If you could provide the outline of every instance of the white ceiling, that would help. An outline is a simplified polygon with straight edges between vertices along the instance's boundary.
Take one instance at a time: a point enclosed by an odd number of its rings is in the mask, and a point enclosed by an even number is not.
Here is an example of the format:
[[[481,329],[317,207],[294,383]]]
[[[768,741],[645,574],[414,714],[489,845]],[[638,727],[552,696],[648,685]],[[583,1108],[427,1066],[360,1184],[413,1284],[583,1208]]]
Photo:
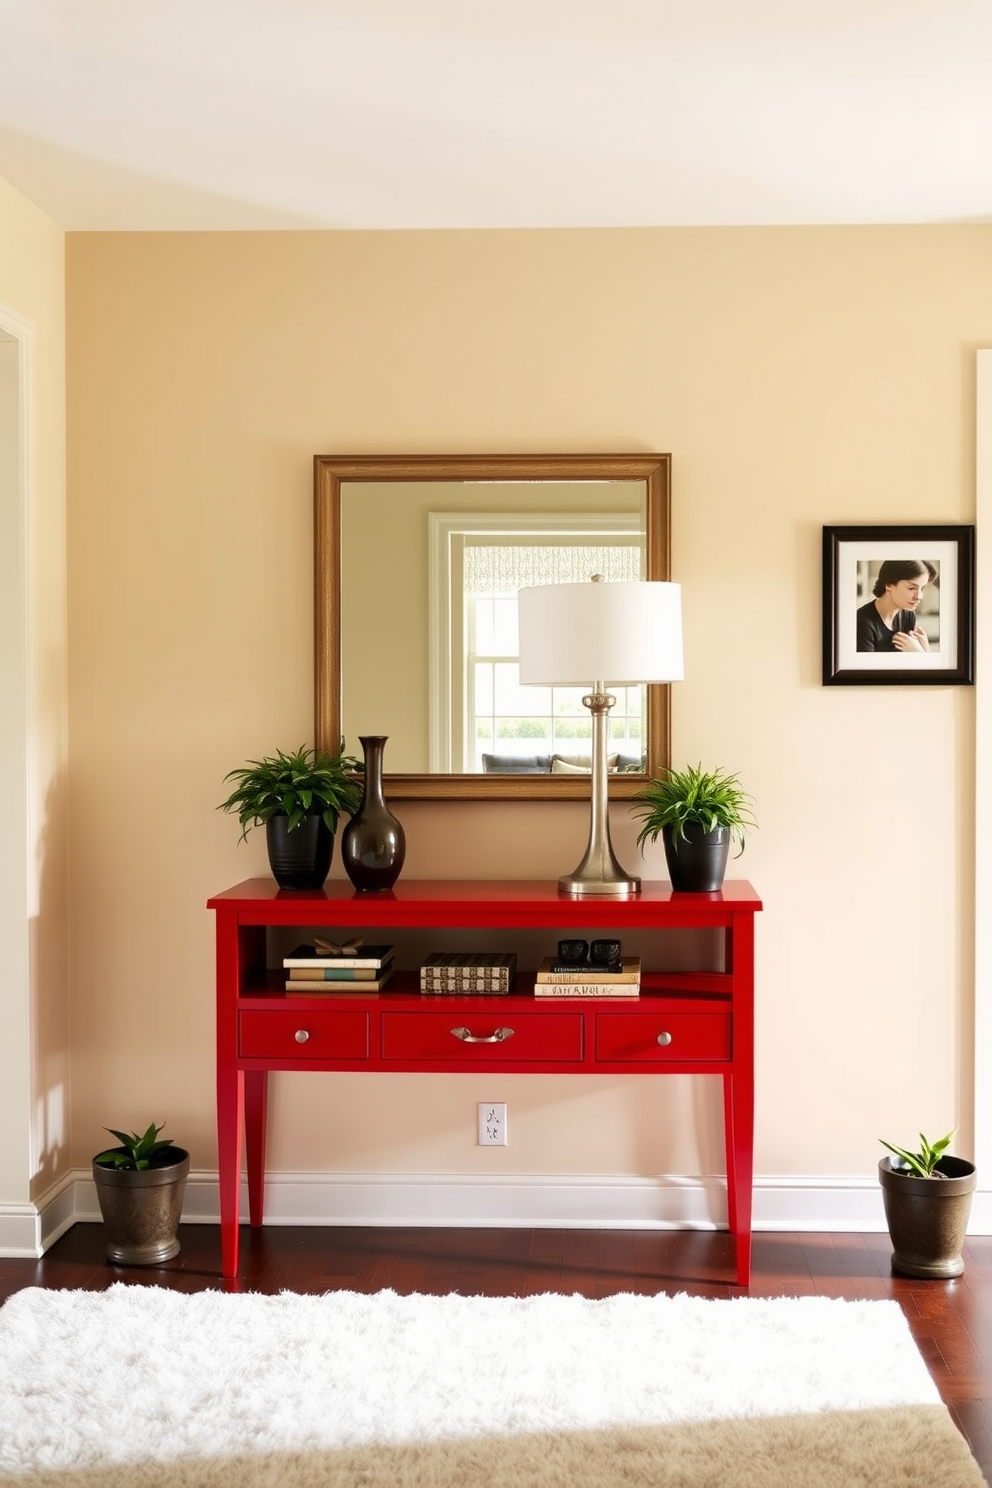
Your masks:
[[[992,0],[59,0],[0,0],[0,174],[68,230],[462,228],[992,221]]]

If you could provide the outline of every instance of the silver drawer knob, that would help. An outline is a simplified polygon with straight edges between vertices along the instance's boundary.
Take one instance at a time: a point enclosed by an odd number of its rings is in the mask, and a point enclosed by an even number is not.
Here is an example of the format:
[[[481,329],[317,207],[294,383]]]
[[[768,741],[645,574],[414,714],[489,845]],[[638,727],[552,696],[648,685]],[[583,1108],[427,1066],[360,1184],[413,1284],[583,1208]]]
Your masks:
[[[672,1041],[672,1033],[664,1031],[657,1035],[657,1043],[661,1046],[668,1046]]]
[[[295,1041],[300,1044],[304,1044],[309,1040],[310,1036],[309,1032],[304,1029],[296,1030],[295,1037]]]

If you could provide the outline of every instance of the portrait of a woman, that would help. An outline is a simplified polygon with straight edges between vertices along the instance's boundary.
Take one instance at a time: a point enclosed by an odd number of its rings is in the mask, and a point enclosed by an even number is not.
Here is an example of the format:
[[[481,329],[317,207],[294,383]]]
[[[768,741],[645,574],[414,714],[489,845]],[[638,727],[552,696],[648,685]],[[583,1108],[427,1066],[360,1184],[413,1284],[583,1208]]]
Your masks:
[[[921,621],[919,612],[927,587],[937,581],[937,568],[932,562],[920,559],[884,560],[880,566],[872,590],[874,598],[859,606],[857,613],[856,648],[858,652],[894,652],[912,654],[929,652],[930,638]]]

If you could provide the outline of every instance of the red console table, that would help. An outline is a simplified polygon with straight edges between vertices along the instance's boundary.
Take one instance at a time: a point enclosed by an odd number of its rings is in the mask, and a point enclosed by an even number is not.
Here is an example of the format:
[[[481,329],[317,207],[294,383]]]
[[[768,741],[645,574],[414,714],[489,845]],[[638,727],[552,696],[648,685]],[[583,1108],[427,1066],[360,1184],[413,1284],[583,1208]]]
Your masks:
[[[716,1074],[723,1076],[729,1226],[736,1239],[736,1281],[746,1287],[750,1277],[753,1152],[753,917],[763,906],[749,882],[731,881],[714,894],[675,893],[667,882],[646,882],[635,898],[567,897],[545,881],[405,881],[386,893],[357,893],[347,882],[331,882],[314,892],[280,890],[269,878],[245,881],[207,901],[216,916],[217,986],[217,1088],[222,1266],[224,1278],[237,1275],[242,1132],[245,1138],[250,1224],[263,1222],[267,1079],[269,1071],[453,1072],[485,1069],[500,1073]],[[268,927],[339,927],[355,932],[415,928],[543,929],[573,933],[606,925],[621,938],[626,931],[714,930],[723,933],[723,969],[674,973],[651,969],[646,957],[638,999],[534,999],[526,970],[518,973],[517,992],[507,996],[422,996],[415,971],[398,971],[379,996],[317,999],[286,993],[285,972],[267,965]]]

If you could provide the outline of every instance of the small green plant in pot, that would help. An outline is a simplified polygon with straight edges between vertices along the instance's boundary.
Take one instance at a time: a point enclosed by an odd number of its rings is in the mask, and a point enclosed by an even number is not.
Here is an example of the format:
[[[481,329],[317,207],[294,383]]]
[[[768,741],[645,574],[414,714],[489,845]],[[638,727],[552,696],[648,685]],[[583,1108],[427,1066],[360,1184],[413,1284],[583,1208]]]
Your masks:
[[[166,1165],[167,1149],[173,1149],[172,1139],[161,1139],[158,1134],[164,1127],[164,1123],[158,1125],[151,1123],[143,1134],[132,1132],[128,1133],[110,1128],[104,1128],[117,1139],[121,1146],[108,1149],[96,1155],[94,1162],[102,1166],[119,1170],[144,1171],[153,1166]]]
[[[341,813],[355,814],[361,800],[362,763],[342,750],[335,755],[302,746],[290,752],[280,751],[227,773],[225,781],[235,782],[233,791],[217,808],[238,815],[244,841],[251,829],[264,824],[271,872],[282,889],[316,889],[322,887],[330,868],[335,833]]]
[[[753,813],[753,801],[736,776],[719,769],[705,770],[698,764],[679,770],[669,767],[663,776],[652,778],[635,794],[633,812],[642,821],[637,841],[639,847],[662,836],[672,889],[688,892],[714,892],[722,888],[731,842],[736,841],[742,853],[748,831],[757,826]]]
[[[190,1161],[190,1152],[159,1136],[164,1124],[151,1123],[144,1132],[127,1132],[106,1128],[121,1144],[98,1153],[92,1160],[92,1174],[108,1239],[107,1253],[109,1261],[125,1265],[157,1265],[174,1257],[180,1250],[178,1231]]]
[[[970,1161],[947,1154],[947,1150],[957,1129],[933,1143],[920,1134],[920,1148],[916,1152],[879,1139],[893,1156],[880,1159],[878,1167],[886,1221],[893,1248],[891,1263],[896,1272],[915,1277],[945,1279],[960,1275],[965,1268],[962,1253],[977,1177],[975,1167]]]

